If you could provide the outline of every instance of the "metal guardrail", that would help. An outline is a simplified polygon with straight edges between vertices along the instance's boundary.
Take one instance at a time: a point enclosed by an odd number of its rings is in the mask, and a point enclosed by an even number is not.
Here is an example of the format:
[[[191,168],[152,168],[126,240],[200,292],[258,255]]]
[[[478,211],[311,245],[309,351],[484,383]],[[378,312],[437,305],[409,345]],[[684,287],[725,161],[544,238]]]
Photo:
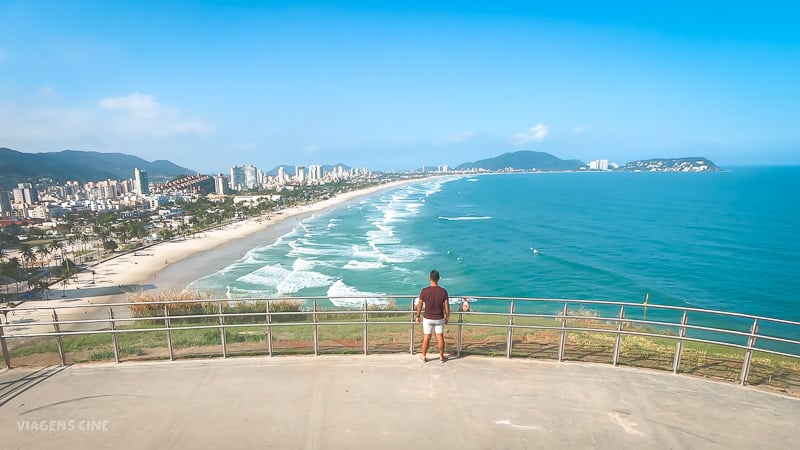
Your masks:
[[[369,354],[369,326],[375,324],[409,326],[409,353],[415,352],[415,298],[407,296],[340,297],[219,299],[164,301],[69,305],[54,307],[25,306],[1,309],[0,340],[5,367],[12,368],[8,340],[31,338],[56,338],[61,365],[67,365],[63,338],[80,335],[111,334],[115,361],[120,362],[120,349],[118,338],[121,333],[165,332],[169,360],[175,360],[172,332],[178,330],[219,329],[222,357],[228,357],[226,330],[244,327],[265,327],[268,355],[273,356],[273,330],[278,327],[309,326],[313,328],[314,355],[319,355],[319,327],[362,326],[363,354]],[[794,359],[800,364],[800,322],[730,312],[649,304],[590,300],[491,297],[471,297],[472,312],[453,311],[450,324],[456,328],[456,355],[461,356],[464,330],[471,327],[506,328],[505,356],[511,359],[514,342],[514,332],[518,330],[550,330],[560,333],[556,360],[564,361],[567,334],[583,332],[609,334],[615,336],[611,364],[618,366],[623,335],[673,340],[676,344],[671,371],[679,373],[684,342],[693,342],[719,345],[745,351],[738,383],[744,385],[747,381],[754,351]],[[115,316],[114,308],[123,308],[128,311],[144,305],[163,305],[163,313],[125,317]],[[59,319],[59,313],[66,314],[77,308],[98,311],[107,310],[107,317],[101,318],[69,320]],[[171,315],[171,309],[197,304],[216,305],[212,313]],[[51,319],[35,322],[14,319],[19,312],[34,313],[49,310]],[[287,300],[301,302],[305,306],[299,311],[278,311],[274,306]],[[358,309],[319,307],[338,300],[359,301]],[[8,329],[43,327],[52,326],[52,332],[8,333]],[[247,312],[230,312],[233,305],[251,305]],[[276,318],[304,316],[305,321],[281,322]],[[231,323],[237,318],[264,319],[256,323]],[[140,327],[136,324],[143,321],[164,323],[159,327]],[[175,320],[207,321],[189,325],[173,326]],[[408,319],[375,321],[375,315],[392,319],[408,315]],[[345,315],[360,317],[352,320],[334,320]],[[89,328],[82,330],[62,330],[63,326],[76,327]],[[252,305],[264,305],[263,311],[252,311]],[[402,303],[407,303],[408,309],[397,307]],[[376,307],[380,302],[391,306]],[[761,332],[768,327],[773,333]],[[530,319],[545,319],[536,323]],[[486,322],[474,321],[484,317]],[[120,329],[120,323],[129,325]]]

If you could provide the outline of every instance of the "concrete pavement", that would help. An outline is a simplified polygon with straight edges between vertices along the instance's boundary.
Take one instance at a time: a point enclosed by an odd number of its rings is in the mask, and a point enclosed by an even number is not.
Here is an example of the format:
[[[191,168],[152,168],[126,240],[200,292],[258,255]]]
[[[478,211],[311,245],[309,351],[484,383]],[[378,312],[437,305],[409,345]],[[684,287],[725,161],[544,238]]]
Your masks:
[[[717,449],[786,448],[800,441],[800,400],[744,387],[667,373],[602,365],[514,359],[474,357],[424,363],[409,355],[245,357],[225,359],[80,365],[39,369],[13,369],[0,372],[0,442],[3,448],[263,448],[298,449],[554,448],[663,449],[668,448]]]

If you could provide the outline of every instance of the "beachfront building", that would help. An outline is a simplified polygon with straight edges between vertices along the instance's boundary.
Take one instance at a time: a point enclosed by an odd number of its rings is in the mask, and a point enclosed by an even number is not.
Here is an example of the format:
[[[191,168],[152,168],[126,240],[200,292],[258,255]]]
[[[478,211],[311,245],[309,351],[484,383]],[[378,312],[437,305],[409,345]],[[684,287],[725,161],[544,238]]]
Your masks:
[[[288,177],[283,166],[279,166],[276,179],[278,185],[282,185],[286,183],[288,181]]]
[[[608,159],[599,159],[601,160],[596,160],[590,161],[589,166],[589,170],[608,171],[609,169],[609,163]]]
[[[233,166],[230,170],[230,174],[229,187],[233,190],[240,190],[245,183],[244,166]]]
[[[134,188],[136,193],[143,196],[150,193],[149,185],[149,181],[147,171],[135,167],[134,172]]]
[[[253,189],[259,185],[259,171],[254,165],[242,165],[240,166],[233,166],[230,171],[230,180],[229,185],[232,190],[242,190]]]
[[[322,171],[322,166],[318,165],[310,165],[308,169],[308,180],[312,182],[321,180],[323,177]]]
[[[259,185],[259,171],[255,166],[251,165],[244,166],[245,185],[246,189],[253,189]]]
[[[229,193],[228,184],[227,180],[223,174],[219,174],[214,177],[215,194],[220,195],[226,195]]]

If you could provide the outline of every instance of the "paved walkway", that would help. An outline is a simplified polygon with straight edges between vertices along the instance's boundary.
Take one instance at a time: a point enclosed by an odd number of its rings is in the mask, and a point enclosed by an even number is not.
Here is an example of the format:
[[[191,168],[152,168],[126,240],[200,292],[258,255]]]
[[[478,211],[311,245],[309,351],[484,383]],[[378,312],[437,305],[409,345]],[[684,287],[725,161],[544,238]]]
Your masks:
[[[586,364],[476,357],[424,363],[409,355],[377,355],[373,356],[265,357],[89,365],[0,371],[0,440],[3,448],[197,448],[362,449],[537,448],[664,449],[668,448],[717,449],[787,448],[800,442],[800,400],[737,386],[659,372]]]

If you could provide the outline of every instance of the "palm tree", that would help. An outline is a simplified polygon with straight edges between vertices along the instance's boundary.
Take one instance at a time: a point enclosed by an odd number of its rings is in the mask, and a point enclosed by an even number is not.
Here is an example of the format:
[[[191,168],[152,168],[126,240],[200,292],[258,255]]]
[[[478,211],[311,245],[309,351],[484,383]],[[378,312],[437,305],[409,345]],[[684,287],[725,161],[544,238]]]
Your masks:
[[[45,258],[51,253],[49,246],[45,244],[41,244],[37,246],[36,252],[41,258],[41,267],[43,267],[45,262]]]
[[[7,263],[5,264],[3,273],[7,276],[11,277],[15,280],[16,290],[17,294],[19,291],[19,285],[18,285],[20,278],[20,270],[21,265],[18,257],[13,257],[8,259]]]
[[[26,268],[27,268],[25,280],[26,278],[26,284],[28,279],[30,274],[30,270],[33,266],[36,260],[36,254],[34,250],[30,246],[26,244],[22,244],[20,247],[20,251],[23,258],[23,261],[27,263]]]
[[[20,254],[22,255],[23,261],[29,264],[36,261],[36,256],[35,252],[29,245],[25,244],[20,244]]]
[[[78,240],[76,233],[75,235],[72,229],[69,234],[66,237],[66,241],[67,245],[72,249],[70,250],[73,255],[73,260],[75,256],[75,254],[74,256],[75,250],[75,244]]]
[[[86,248],[86,244],[88,241],[88,237],[85,233],[78,231],[76,234],[76,241],[80,246],[81,253],[80,256],[79,264],[82,263],[83,257],[84,252],[85,254]],[[73,258],[75,258],[75,252],[73,249]]]
[[[49,247],[52,252],[59,252],[61,256],[62,260],[64,260],[64,251],[65,247],[64,243],[55,239],[50,243]]]

